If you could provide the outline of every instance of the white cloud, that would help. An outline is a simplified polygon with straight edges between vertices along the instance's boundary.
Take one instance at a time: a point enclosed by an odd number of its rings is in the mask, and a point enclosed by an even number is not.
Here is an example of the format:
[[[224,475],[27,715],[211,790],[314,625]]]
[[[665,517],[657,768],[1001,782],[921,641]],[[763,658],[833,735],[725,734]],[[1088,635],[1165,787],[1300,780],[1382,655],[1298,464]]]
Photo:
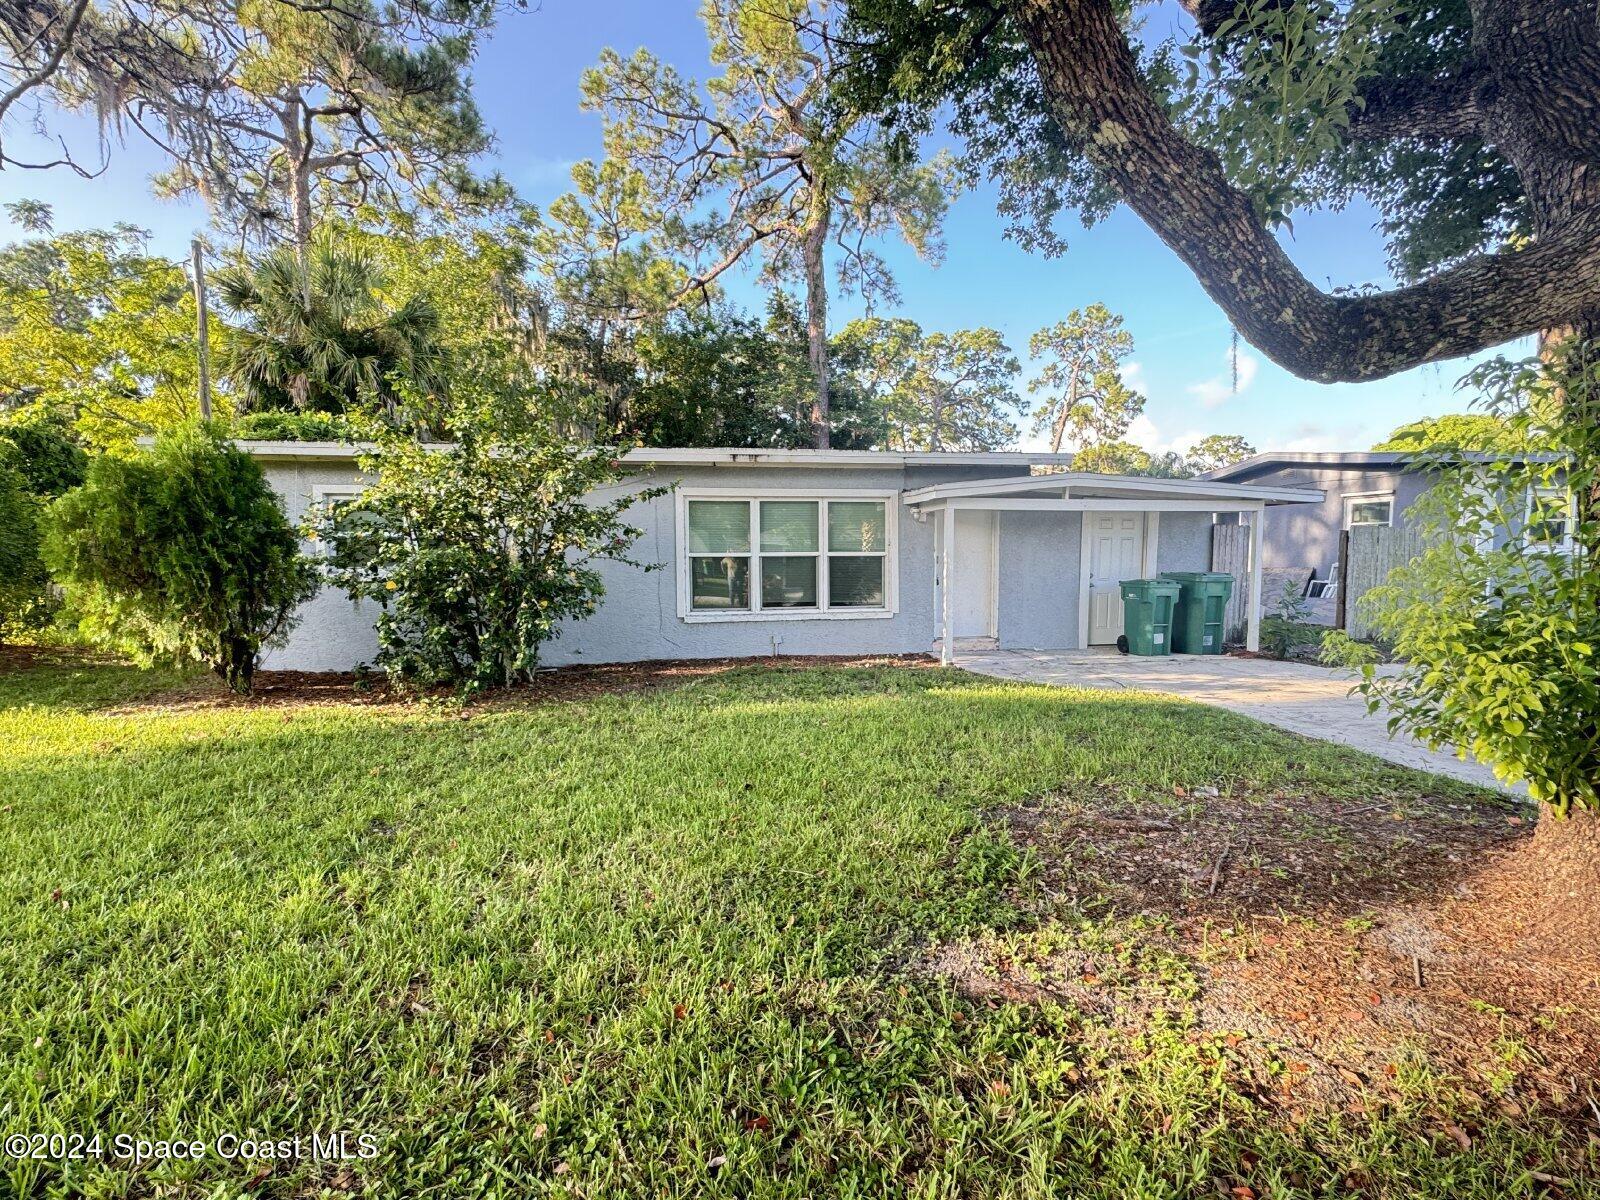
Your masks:
[[[1257,374],[1260,364],[1258,359],[1241,350],[1237,356],[1237,389],[1234,385],[1234,369],[1232,353],[1227,358],[1228,368],[1226,372],[1205,381],[1187,386],[1188,393],[1196,398],[1205,409],[1214,409],[1247,390]]]

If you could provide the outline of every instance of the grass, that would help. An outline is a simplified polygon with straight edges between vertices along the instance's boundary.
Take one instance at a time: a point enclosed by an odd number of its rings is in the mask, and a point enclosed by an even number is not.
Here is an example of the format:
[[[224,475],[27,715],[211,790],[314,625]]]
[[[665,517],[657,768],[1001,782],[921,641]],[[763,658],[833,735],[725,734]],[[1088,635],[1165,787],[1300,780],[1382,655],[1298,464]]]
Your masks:
[[[350,1191],[389,1196],[1194,1196],[1222,1183],[1260,1195],[1514,1195],[1555,1151],[1556,1129],[1536,1120],[1483,1122],[1470,1151],[1443,1153],[1434,1125],[1449,1089],[1420,1072],[1410,1102],[1364,1115],[1313,1113],[1293,1127],[1230,1083],[1217,1045],[1190,1035],[1190,967],[1137,944],[1139,929],[1089,908],[1047,916],[1050,938],[1123,958],[1169,1001],[1142,1028],[1054,1004],[972,1003],[918,964],[939,939],[1020,936],[1042,920],[1027,903],[1034,864],[983,813],[1053,789],[1171,796],[1174,786],[1239,785],[1310,797],[1471,795],[1457,786],[1202,708],[1158,699],[1019,686],[926,669],[743,669],[666,690],[515,707],[139,705],[172,681],[116,667],[42,665],[0,679],[0,1127],[18,1131],[213,1139],[226,1132],[275,1139],[333,1131],[374,1135],[370,1160],[0,1161],[0,1191],[18,1196],[297,1196]]]

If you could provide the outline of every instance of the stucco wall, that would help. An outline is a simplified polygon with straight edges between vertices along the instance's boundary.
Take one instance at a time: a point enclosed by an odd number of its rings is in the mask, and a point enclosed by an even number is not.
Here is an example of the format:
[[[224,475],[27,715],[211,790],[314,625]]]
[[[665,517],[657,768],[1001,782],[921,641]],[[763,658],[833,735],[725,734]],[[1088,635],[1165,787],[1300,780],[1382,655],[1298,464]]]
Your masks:
[[[998,643],[1005,648],[1062,649],[1077,646],[1078,625],[1081,513],[1002,512],[998,524]]]
[[[1160,515],[1157,543],[1157,572],[1201,572],[1210,570],[1212,515],[1207,513],[1166,512]]]
[[[1312,567],[1318,578],[1325,578],[1338,555],[1339,536],[1343,528],[1345,497],[1358,493],[1394,492],[1394,524],[1398,527],[1406,525],[1405,511],[1430,485],[1426,473],[1385,468],[1336,467],[1316,468],[1281,468],[1252,476],[1249,482],[1266,486],[1299,487],[1324,490],[1326,498],[1319,504],[1290,504],[1268,507],[1265,516],[1263,559],[1267,570]]]
[[[352,602],[343,592],[325,587],[299,610],[297,625],[283,649],[267,651],[262,658],[263,668],[315,671],[343,671],[374,660],[378,647],[374,624],[381,609],[370,601]],[[262,464],[265,476],[283,500],[286,513],[292,523],[298,524],[317,496],[317,487],[342,487],[360,483],[362,477],[351,463],[323,461],[305,462],[268,461]],[[314,555],[317,547],[306,543],[305,550]]]

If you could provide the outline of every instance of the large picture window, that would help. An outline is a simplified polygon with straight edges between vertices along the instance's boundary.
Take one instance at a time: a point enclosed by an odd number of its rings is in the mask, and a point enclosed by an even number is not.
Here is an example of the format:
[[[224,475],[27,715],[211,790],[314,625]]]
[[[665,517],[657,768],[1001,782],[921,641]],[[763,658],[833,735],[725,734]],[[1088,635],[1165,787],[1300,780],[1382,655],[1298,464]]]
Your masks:
[[[887,498],[825,497],[718,498],[689,495],[684,500],[685,581],[688,597],[685,615],[868,615],[888,612],[891,604],[890,502]]]

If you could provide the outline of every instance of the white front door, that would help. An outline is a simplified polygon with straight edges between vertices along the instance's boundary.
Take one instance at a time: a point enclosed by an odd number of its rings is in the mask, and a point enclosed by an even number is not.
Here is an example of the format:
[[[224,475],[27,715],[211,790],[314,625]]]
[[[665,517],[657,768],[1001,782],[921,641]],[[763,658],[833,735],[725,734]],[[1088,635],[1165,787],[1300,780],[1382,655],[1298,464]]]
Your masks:
[[[1090,512],[1085,514],[1084,536],[1089,539],[1087,600],[1089,605],[1088,644],[1095,645],[1114,643],[1124,630],[1123,609],[1120,588],[1121,581],[1141,577],[1144,565],[1146,514],[1133,512]]]

